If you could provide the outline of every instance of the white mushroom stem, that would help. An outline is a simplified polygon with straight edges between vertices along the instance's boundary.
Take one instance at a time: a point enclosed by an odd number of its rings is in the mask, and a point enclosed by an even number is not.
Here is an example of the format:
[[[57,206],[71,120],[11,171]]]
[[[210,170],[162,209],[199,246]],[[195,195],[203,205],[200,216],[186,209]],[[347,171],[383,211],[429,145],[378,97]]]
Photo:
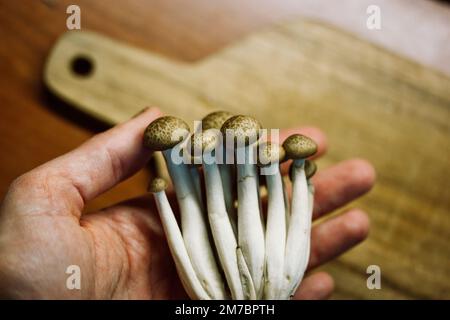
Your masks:
[[[315,190],[313,184],[309,181],[311,180],[307,180],[308,190],[308,204],[309,216],[310,224],[309,233],[311,233],[311,226],[313,213],[314,198],[314,194]],[[304,261],[304,263],[302,267],[303,270],[306,270],[309,262],[310,251],[311,247],[311,234],[310,234],[308,238],[308,243],[306,247],[306,254],[305,252],[306,257]],[[295,289],[291,294],[295,293],[295,292],[297,288],[300,283],[298,283]]]
[[[169,202],[166,195],[165,191],[155,192],[154,196],[164,231],[166,235],[170,251],[175,262],[176,268],[181,281],[187,293],[191,299],[212,299],[205,290],[199,280],[193,267],[184,243],[183,238]]]
[[[210,164],[203,164],[205,182],[207,209],[211,230],[219,258],[224,271],[227,282],[233,299],[244,299],[244,293],[240,278],[236,253],[237,243],[235,235],[227,213],[224,197],[224,192],[220,175],[218,165],[214,163]]]
[[[257,172],[256,165],[251,163],[249,157],[251,147],[246,146],[241,149],[237,149],[237,152],[245,152],[245,164],[237,164],[238,205],[238,242],[250,271],[258,298],[263,294],[263,280],[265,260],[265,245],[264,232],[260,214],[259,197],[259,186],[257,178]]]
[[[308,187],[308,193],[309,197],[308,198],[309,210],[311,218],[312,218],[313,209],[314,205],[314,196],[315,190],[314,186],[311,182],[310,180],[307,181]]]
[[[258,195],[257,193],[258,199],[259,211],[260,215],[260,219],[263,231],[266,227],[265,222],[265,218],[263,212],[262,202],[261,191],[263,188],[260,184],[260,178],[257,166],[256,168],[256,185],[258,186],[257,189]]]
[[[225,164],[218,164],[220,174],[223,188],[224,199],[227,212],[234,232],[237,238],[237,213],[234,204],[233,180],[233,169],[232,165],[224,163]]]
[[[310,223],[309,234],[311,231],[311,227],[313,212],[314,198],[314,194],[315,190],[313,184],[312,184],[309,179],[307,182],[308,186],[308,203],[309,217]],[[311,235],[309,235],[308,240],[306,256],[306,258],[304,261],[303,269],[306,270],[307,266],[308,266],[310,253],[311,245]],[[298,282],[297,286],[297,288],[299,284]]]
[[[220,146],[220,151],[222,151],[220,155],[223,161],[218,163],[219,168],[224,192],[225,203],[228,215],[229,215],[231,224],[237,238],[237,215],[236,210],[234,206],[234,181],[233,168],[232,164],[227,164],[226,148],[224,146]],[[215,130],[219,132],[222,126],[227,120],[233,116],[233,114],[226,111],[215,111],[205,116],[202,120],[202,129],[205,131],[211,130]]]
[[[244,298],[248,300],[256,300],[257,298],[252,278],[250,272],[246,263],[240,247],[237,247],[236,251],[237,257],[238,267],[239,271],[244,294]]]
[[[286,234],[289,226],[290,214],[289,197],[286,185],[286,182],[283,177],[282,179],[283,189],[284,202],[285,206],[285,218]]]
[[[312,183],[308,180],[307,182],[308,186],[308,208],[309,212],[310,220],[312,220],[313,207],[314,201],[314,187]],[[307,242],[305,250],[305,258],[301,267],[300,270],[304,270],[303,274],[307,268],[309,261],[310,252],[311,246],[311,236],[309,235],[307,239]],[[289,295],[289,298],[293,296],[297,290],[301,282],[301,278],[300,278],[297,283],[291,291]],[[311,226],[310,224],[310,228],[311,230]]]
[[[163,152],[176,194],[181,214],[181,227],[185,245],[195,271],[200,281],[210,296],[214,299],[225,299],[226,295],[221,276],[215,260],[213,252],[208,236],[207,223],[202,210],[202,207],[196,193],[187,165],[183,164],[174,164],[171,158],[171,148]]]
[[[272,163],[268,171],[272,173],[265,176],[267,184],[268,194],[267,222],[266,225],[266,275],[264,293],[265,299],[278,299],[281,293],[283,274],[286,239],[286,219],[283,183],[279,168],[278,163]]]
[[[311,213],[308,200],[309,196],[308,187],[304,167],[304,160],[294,160],[292,197],[291,208],[291,212],[286,244],[283,287],[282,291],[284,296],[281,298],[288,299],[303,277],[309,257],[309,243],[311,224]]]
[[[189,171],[193,184],[197,197],[201,204],[203,203],[201,185],[201,180],[199,171],[196,165],[193,164],[189,166]]]

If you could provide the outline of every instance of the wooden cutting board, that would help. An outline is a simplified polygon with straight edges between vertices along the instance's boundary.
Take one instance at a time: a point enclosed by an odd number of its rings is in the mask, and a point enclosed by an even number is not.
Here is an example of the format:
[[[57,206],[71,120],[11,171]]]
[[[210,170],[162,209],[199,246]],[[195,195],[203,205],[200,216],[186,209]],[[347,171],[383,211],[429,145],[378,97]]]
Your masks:
[[[352,36],[319,23],[300,19],[289,23],[280,24],[244,39],[235,45],[193,64],[180,63],[126,45],[92,32],[68,32],[58,40],[47,61],[44,76],[47,86],[58,96],[91,115],[112,124],[128,119],[145,106],[157,105],[166,113],[176,115],[190,121],[200,118],[211,110],[222,109],[256,116],[267,128],[279,128],[307,124],[319,126],[329,135],[330,151],[318,166],[323,167],[351,157],[365,157],[375,165],[379,181],[371,193],[355,203],[370,213],[372,224],[370,237],[364,244],[325,267],[335,276],[338,292],[337,298],[450,298],[450,186],[448,173],[450,166],[450,80],[437,72],[411,62]],[[382,274],[382,290],[368,290],[366,286],[366,267],[374,264],[380,266]]]

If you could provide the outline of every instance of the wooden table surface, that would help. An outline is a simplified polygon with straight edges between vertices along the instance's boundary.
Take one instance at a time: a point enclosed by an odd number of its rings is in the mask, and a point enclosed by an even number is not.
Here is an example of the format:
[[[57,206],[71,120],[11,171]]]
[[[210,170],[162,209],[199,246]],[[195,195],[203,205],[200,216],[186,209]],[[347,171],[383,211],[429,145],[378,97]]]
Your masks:
[[[42,82],[42,72],[45,59],[50,49],[59,35],[66,31],[66,9],[69,4],[77,4],[81,7],[82,28],[98,31],[132,45],[183,61],[194,61],[205,57],[250,32],[300,12],[302,8],[296,5],[294,1],[259,0],[245,1],[174,0],[170,1],[160,0],[116,2],[96,1],[64,1],[49,0],[45,1],[0,1],[0,38],[2,42],[0,49],[0,149],[0,196],[2,197],[13,179],[36,166],[76,147],[95,133],[105,129],[106,125],[92,119],[58,100],[48,93]],[[140,195],[148,179],[147,172],[142,172],[88,204],[88,210],[102,207],[127,198]],[[352,286],[362,287],[360,283],[351,283],[352,277],[346,277],[346,272],[352,273],[337,262],[327,266],[328,270],[344,279],[350,279],[348,283],[340,282],[335,297],[340,298],[365,297],[352,293]],[[402,292],[402,288],[395,288],[396,292],[372,296],[380,298],[448,297],[448,291],[427,296],[416,295],[412,292]]]
[[[252,1],[243,7],[238,0],[215,3],[206,0],[176,1],[153,0],[149,1],[133,0],[126,3],[98,1],[0,1],[0,38],[4,42],[0,47],[0,144],[2,148],[0,159],[0,197],[4,195],[10,183],[19,175],[77,146],[95,133],[104,130],[106,126],[71,108],[49,94],[43,85],[42,76],[45,59],[57,37],[66,31],[66,7],[72,3],[81,7],[82,28],[95,30],[135,46],[183,61],[194,61],[214,52],[239,37],[290,14],[288,6],[276,6],[274,0]],[[141,173],[90,203],[87,210],[98,208],[142,193],[142,185],[147,183],[146,172]],[[273,9],[273,14],[267,15],[268,9]]]

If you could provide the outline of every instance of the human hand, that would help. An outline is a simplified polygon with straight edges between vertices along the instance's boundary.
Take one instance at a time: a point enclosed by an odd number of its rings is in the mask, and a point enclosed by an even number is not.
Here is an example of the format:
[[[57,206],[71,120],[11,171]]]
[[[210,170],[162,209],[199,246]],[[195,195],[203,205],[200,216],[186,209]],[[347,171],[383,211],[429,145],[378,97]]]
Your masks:
[[[111,188],[143,167],[152,154],[142,146],[143,131],[148,123],[160,115],[157,109],[148,109],[134,118],[92,138],[78,148],[23,175],[13,182],[0,208],[0,297],[67,299],[73,298],[94,299],[156,299],[187,298],[179,280],[168,248],[155,205],[151,196],[147,195],[118,204],[93,213],[82,214],[85,203]],[[363,160],[354,159],[346,161],[317,173],[313,180],[315,191],[314,219],[322,216],[344,205],[368,191],[373,184],[375,175],[372,166]],[[364,239],[368,233],[369,223],[367,215],[359,210],[353,209],[313,227],[311,255],[309,266],[310,270],[341,254]],[[294,298],[303,299],[325,299],[333,292],[333,280],[327,273],[319,272],[305,277]],[[318,157],[326,151],[325,136],[317,129],[313,128],[288,129],[281,134],[282,139],[293,133],[300,133],[311,136],[319,145]],[[69,265],[78,265],[81,271],[81,290],[69,290],[66,286],[67,275],[66,270]]]

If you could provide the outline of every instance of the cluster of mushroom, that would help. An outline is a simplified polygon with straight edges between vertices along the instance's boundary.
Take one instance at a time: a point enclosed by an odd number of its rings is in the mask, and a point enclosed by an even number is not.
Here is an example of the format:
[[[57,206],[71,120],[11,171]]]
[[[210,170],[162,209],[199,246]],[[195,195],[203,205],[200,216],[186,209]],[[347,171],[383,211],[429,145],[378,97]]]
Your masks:
[[[177,199],[180,213],[180,227],[166,195],[167,181],[158,177],[152,180],[149,187],[154,196],[167,240],[180,280],[191,299],[288,299],[292,296],[302,279],[309,259],[310,235],[314,189],[309,180],[316,170],[315,164],[307,159],[317,151],[317,146],[310,138],[297,134],[288,137],[281,145],[275,142],[260,142],[260,123],[251,117],[220,111],[207,115],[202,121],[201,129],[190,134],[189,127],[183,120],[169,116],[158,118],[148,125],[144,135],[144,145],[155,151],[162,151]],[[284,180],[280,172],[280,162],[293,159],[291,167],[292,195],[288,196]],[[264,176],[267,193],[267,206],[263,206],[260,180]]]

